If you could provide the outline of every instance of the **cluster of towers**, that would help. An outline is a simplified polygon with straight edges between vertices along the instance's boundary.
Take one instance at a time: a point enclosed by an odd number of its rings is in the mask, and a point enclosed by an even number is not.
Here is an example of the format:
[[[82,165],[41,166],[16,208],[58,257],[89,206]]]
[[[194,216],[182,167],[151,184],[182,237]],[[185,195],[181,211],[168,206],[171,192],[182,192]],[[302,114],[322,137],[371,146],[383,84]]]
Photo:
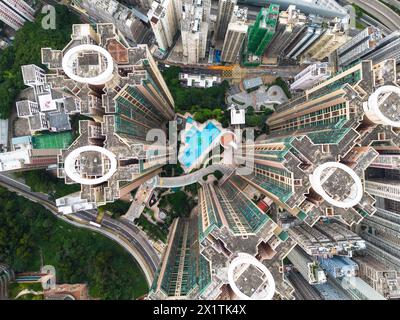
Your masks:
[[[247,20],[247,8],[239,8],[236,0],[220,0],[217,11],[217,18],[214,29],[214,42],[223,41],[221,61],[229,63],[236,63],[243,57],[243,63],[247,66],[257,66],[262,63],[263,56],[274,59],[299,59],[315,61],[326,57],[349,39],[344,29],[345,27],[340,18],[322,18],[312,15],[307,16],[291,4],[286,11],[280,12],[280,5],[272,4],[260,10],[255,22],[251,24]],[[204,57],[205,49],[204,45],[211,34],[209,26],[210,1],[196,1],[194,6],[202,9],[190,9],[191,1],[178,1],[164,0],[159,2],[154,1],[148,16],[159,47],[165,51],[171,48],[174,43],[178,30],[181,30],[184,56],[188,56],[190,50],[202,53],[193,59],[189,57],[188,64],[198,63]],[[207,14],[197,14],[197,19],[194,11],[200,11]],[[189,29],[193,39],[188,38],[187,33]]]
[[[70,43],[62,50],[42,48],[42,62],[47,66],[49,73],[34,65],[24,66],[23,71],[24,82],[32,88],[32,95],[26,100],[18,101],[17,108],[19,117],[27,118],[32,136],[44,130],[57,131],[53,133],[45,133],[39,137],[50,135],[56,142],[42,151],[53,153],[52,164],[57,164],[57,176],[66,180],[66,184],[81,184],[81,192],[75,197],[60,198],[57,202],[62,212],[69,213],[75,210],[74,206],[90,208],[99,206],[123,197],[160,171],[162,166],[167,163],[170,151],[166,146],[154,146],[147,139],[147,134],[153,129],[166,130],[166,123],[174,118],[174,101],[158,68],[146,45],[129,46],[123,38],[119,37],[115,25],[104,23],[93,28],[87,24],[74,25]],[[87,120],[79,120],[78,135],[66,145],[59,145],[57,141],[63,142],[58,135],[71,129],[70,118],[73,115]],[[26,169],[26,163],[21,162],[21,168]],[[31,147],[30,152],[34,152],[36,143]]]
[[[236,159],[239,164],[245,159],[254,158],[251,174],[242,174],[233,169],[218,181],[200,182],[198,214],[188,219],[180,219],[171,231],[160,271],[150,294],[150,298],[205,298],[210,299],[241,298],[243,293],[251,298],[266,297],[272,284],[265,275],[255,273],[251,260],[239,269],[231,266],[245,253],[256,259],[272,273],[276,294],[285,299],[293,299],[293,288],[284,276],[283,258],[287,256],[294,261],[302,261],[301,272],[314,284],[326,282],[325,275],[319,265],[327,269],[334,263],[343,265],[343,270],[334,276],[354,276],[356,264],[362,278],[386,297],[396,297],[398,293],[398,278],[382,279],[382,268],[390,274],[398,270],[397,231],[390,231],[396,224],[398,205],[396,174],[400,123],[397,115],[400,105],[400,91],[397,79],[396,61],[392,59],[374,65],[371,61],[364,61],[323,81],[276,108],[276,112],[268,119],[270,134],[266,140],[243,144]],[[268,215],[249,196],[255,190],[266,196],[273,208]],[[284,229],[279,218],[283,213],[297,218],[291,227]],[[371,253],[357,258],[361,267],[349,258],[359,251]],[[374,266],[381,275],[378,280],[366,272]],[[321,225],[321,219],[333,220],[337,222]],[[364,280],[357,278],[356,286],[364,286]],[[234,268],[234,281],[228,276]]]
[[[398,297],[400,262],[399,239],[400,189],[398,184],[400,160],[400,90],[396,55],[387,60],[387,53],[399,46],[398,32],[384,38],[376,28],[369,27],[350,40],[341,19],[324,20],[316,16],[306,16],[293,5],[283,12],[277,3],[261,9],[253,25],[247,23],[247,10],[238,8],[235,0],[220,0],[213,39],[223,42],[221,61],[234,63],[243,57],[245,66],[258,66],[264,58],[293,59],[303,62],[321,61],[338,49],[338,72],[333,74],[326,63],[313,64],[301,72],[292,84],[292,90],[297,91],[293,99],[276,107],[274,114],[268,118],[269,134],[265,139],[254,142],[235,141],[239,145],[233,166],[229,166],[221,179],[199,180],[197,211],[188,218],[179,218],[173,222],[161,264],[149,294],[149,298],[193,299],[271,298],[271,293],[283,299],[293,299],[294,289],[285,277],[283,259],[289,257],[309,283],[321,283],[326,280],[320,266],[330,271],[333,259],[352,275],[356,267],[349,259],[360,250],[367,254],[355,256],[360,276],[372,287],[386,297]],[[100,23],[93,27],[87,24],[74,25],[70,43],[62,50],[42,48],[42,61],[50,72],[33,65],[23,66],[22,73],[30,94],[17,103],[18,117],[27,119],[31,134],[49,130],[59,134],[71,130],[70,116],[86,116],[79,123],[78,134],[69,144],[64,136],[52,145],[33,137],[19,143],[31,146],[0,155],[1,170],[12,170],[55,165],[58,176],[68,184],[81,184],[81,190],[78,194],[56,200],[60,211],[67,214],[83,208],[94,208],[122,198],[159,173],[175,150],[167,146],[155,146],[146,138],[153,128],[166,130],[166,123],[175,118],[173,98],[147,46],[127,43],[142,41],[144,34],[132,34],[134,27],[125,38],[113,23]],[[182,38],[182,51],[189,64],[195,64],[205,58],[210,31],[211,0],[161,0],[151,3],[148,18],[160,49],[166,51],[175,45],[179,30]],[[290,216],[295,222],[288,228],[283,226],[280,216]],[[269,211],[251,196],[259,193],[268,204]],[[249,164],[244,160],[252,158],[249,174],[236,170]],[[319,224],[324,219],[337,221],[329,225]]]

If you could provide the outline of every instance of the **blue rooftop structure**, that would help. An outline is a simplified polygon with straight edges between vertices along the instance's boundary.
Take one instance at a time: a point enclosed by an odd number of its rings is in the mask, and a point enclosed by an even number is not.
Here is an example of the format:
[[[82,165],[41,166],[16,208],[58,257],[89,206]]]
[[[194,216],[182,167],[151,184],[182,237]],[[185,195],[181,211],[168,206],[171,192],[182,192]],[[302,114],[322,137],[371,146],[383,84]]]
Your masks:
[[[334,256],[333,258],[326,259],[322,258],[318,258],[320,265],[328,274],[334,278],[340,278],[346,276],[352,277],[357,275],[359,269],[358,264],[351,259],[347,257],[338,256]]]

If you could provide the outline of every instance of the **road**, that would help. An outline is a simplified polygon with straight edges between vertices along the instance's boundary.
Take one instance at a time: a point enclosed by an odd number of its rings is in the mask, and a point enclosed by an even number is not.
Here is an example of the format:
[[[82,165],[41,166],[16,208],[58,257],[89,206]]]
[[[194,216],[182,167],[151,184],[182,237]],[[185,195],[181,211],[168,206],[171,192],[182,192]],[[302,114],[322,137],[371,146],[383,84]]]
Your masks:
[[[295,289],[295,295],[299,297],[302,300],[322,300],[323,298],[314,287],[307,282],[299,272],[297,272],[291,271],[290,273],[289,271],[288,279]]]
[[[245,68],[245,78],[256,77],[270,75],[285,78],[292,78],[298,74],[303,68],[299,66],[279,66],[275,67],[263,66],[264,67],[250,68]],[[164,70],[166,68],[165,65],[181,67],[183,72],[198,74],[205,74],[222,75],[222,70],[217,70],[209,69],[209,65],[189,65],[182,63],[175,62],[166,60],[161,60],[163,61],[158,61],[158,63],[160,70]]]
[[[391,5],[400,9],[400,1],[398,0],[382,0],[385,2],[390,5]]]
[[[157,269],[160,261],[158,256],[155,252],[153,248],[146,238],[142,234],[143,232],[135,225],[127,221],[123,220],[117,220],[105,215],[102,220],[101,225],[112,230],[121,236],[129,240],[129,241],[140,253],[144,257],[146,257],[147,262],[151,267],[154,273]],[[73,215],[85,221],[96,221],[97,216],[97,212],[85,211],[81,211]]]
[[[116,220],[107,216],[103,217],[102,227],[98,228],[89,224],[90,221],[96,221],[97,212],[87,211],[80,212],[66,216],[59,214],[54,202],[48,198],[46,194],[34,192],[26,185],[5,174],[0,174],[0,184],[12,191],[32,201],[40,204],[53,213],[58,218],[77,227],[89,229],[102,234],[116,242],[127,250],[133,257],[137,261],[145,275],[146,280],[149,286],[151,286],[156,271],[160,262],[159,258],[154,249],[148,241],[141,230],[131,223],[120,220]]]
[[[382,33],[386,36],[390,34],[391,34],[391,30],[387,27],[381,23],[370,16],[364,14],[360,20],[366,24],[366,26],[371,25],[377,27],[382,30]]]
[[[378,19],[384,24],[392,31],[400,30],[400,16],[397,14],[387,6],[378,0],[348,0],[348,2],[353,3],[357,5]]]

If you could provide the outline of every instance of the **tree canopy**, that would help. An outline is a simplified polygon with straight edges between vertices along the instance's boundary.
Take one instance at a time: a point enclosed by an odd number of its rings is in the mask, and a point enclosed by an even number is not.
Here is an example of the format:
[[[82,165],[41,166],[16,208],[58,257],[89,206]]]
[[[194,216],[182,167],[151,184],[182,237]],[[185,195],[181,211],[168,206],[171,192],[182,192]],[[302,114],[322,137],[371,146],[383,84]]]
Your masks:
[[[182,217],[189,217],[192,210],[196,204],[193,198],[188,196],[184,191],[181,190],[162,197],[159,204],[159,208],[168,212],[167,218],[165,222],[169,226],[175,218]]]
[[[212,110],[225,108],[225,94],[230,85],[225,81],[220,85],[209,88],[188,88],[182,87],[179,81],[179,74],[182,68],[173,66],[166,69],[163,73],[164,78],[171,92],[175,101],[175,107],[177,112],[191,111],[194,106],[195,106],[201,109],[206,108]]]
[[[24,178],[26,184],[31,187],[32,191],[36,192],[40,192],[52,195],[56,198],[62,197],[75,192],[79,191],[81,188],[79,184],[65,184],[64,179],[60,179],[53,175],[49,172],[45,170],[34,170],[30,171],[26,171],[15,174],[20,177]]]
[[[66,6],[56,5],[56,30],[47,30],[43,29],[41,23],[43,15],[39,14],[34,22],[26,22],[22,28],[18,30],[12,45],[4,49],[0,55],[0,95],[2,98],[0,101],[0,118],[7,119],[10,114],[16,98],[18,94],[24,87],[22,78],[21,65],[34,64],[41,66],[41,48],[49,47],[55,49],[62,49],[68,42],[70,38],[72,24],[79,23],[78,17],[68,10]]]
[[[2,203],[2,211],[0,215],[0,261],[7,263],[17,272],[30,271],[39,271],[42,255],[45,264],[53,265],[56,269],[58,283],[88,283],[91,296],[103,299],[128,299],[137,298],[146,293],[148,289],[144,276],[136,262],[123,248],[101,235],[71,226],[59,220],[51,213],[38,204],[31,202],[0,187],[0,203]]]

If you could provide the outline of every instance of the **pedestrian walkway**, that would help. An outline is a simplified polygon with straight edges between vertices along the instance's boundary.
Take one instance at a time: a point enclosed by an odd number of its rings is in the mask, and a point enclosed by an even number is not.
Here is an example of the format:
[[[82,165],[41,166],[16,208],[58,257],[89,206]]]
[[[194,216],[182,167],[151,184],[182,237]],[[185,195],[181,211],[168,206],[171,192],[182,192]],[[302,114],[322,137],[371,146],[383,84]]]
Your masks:
[[[216,171],[219,171],[224,174],[229,174],[235,169],[226,165],[219,164],[215,164],[199,170],[193,173],[177,177],[161,177],[157,176],[147,181],[147,186],[154,188],[175,188],[182,187],[196,183],[201,182],[203,177]]]

